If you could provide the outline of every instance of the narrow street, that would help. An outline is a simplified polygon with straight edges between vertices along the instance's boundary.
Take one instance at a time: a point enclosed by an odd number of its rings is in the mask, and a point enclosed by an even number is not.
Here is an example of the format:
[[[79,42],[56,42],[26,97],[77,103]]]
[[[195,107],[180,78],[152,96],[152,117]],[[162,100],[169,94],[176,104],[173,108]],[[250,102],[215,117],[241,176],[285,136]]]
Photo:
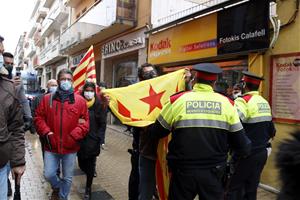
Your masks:
[[[101,153],[97,161],[97,170],[98,176],[94,179],[93,188],[93,199],[109,200],[113,199],[118,200],[126,200],[127,198],[128,178],[130,170],[130,157],[126,150],[131,146],[132,137],[114,127],[108,127],[106,135],[106,149],[101,151]],[[51,194],[51,189],[49,185],[45,180],[43,176],[43,165],[39,139],[37,135],[26,134],[26,159],[27,163],[26,168],[26,172],[22,179],[21,188],[22,200],[47,200]],[[69,200],[78,200],[83,198],[85,182],[85,176],[77,166],[74,172],[73,185]],[[265,191],[259,188],[258,196],[258,200],[276,200],[276,195]],[[8,199],[12,200],[13,198]]]

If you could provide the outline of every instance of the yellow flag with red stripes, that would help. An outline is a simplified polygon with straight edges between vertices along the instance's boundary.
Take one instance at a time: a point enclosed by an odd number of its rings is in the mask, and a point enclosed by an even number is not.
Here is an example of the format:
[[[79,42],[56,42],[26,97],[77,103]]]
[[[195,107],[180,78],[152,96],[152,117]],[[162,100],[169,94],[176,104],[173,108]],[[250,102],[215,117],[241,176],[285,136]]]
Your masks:
[[[84,85],[85,81],[88,79],[93,82],[96,83],[96,78],[95,61],[94,54],[93,45],[92,45],[87,52],[80,61],[80,62],[73,73],[74,86],[74,90],[77,91],[78,91],[80,87]]]
[[[139,127],[143,127],[153,123],[158,116],[164,104],[168,101],[170,96],[176,93],[184,90],[185,86],[184,78],[185,70],[183,69],[175,72],[164,75],[148,80],[142,81],[138,83],[125,87],[104,90],[103,92],[110,97],[110,109],[118,118],[122,123],[127,125]]]

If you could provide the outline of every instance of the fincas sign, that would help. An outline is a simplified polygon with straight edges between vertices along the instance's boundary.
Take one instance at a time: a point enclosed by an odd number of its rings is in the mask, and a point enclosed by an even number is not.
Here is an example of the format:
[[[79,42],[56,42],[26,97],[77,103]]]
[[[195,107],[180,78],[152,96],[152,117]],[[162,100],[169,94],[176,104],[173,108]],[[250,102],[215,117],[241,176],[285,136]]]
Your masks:
[[[102,58],[106,58],[122,54],[139,49],[145,47],[145,37],[144,33],[145,31],[143,28],[141,31],[135,32],[119,38],[115,40],[109,42],[103,45],[102,50]]]

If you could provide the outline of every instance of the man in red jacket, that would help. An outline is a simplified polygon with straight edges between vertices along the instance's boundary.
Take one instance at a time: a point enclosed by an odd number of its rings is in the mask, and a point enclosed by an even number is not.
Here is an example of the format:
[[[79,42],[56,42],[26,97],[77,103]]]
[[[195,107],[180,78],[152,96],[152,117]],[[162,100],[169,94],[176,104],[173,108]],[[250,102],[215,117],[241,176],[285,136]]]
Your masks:
[[[53,190],[51,200],[59,199],[67,199],[71,188],[73,172],[75,162],[76,154],[80,147],[79,142],[81,140],[85,137],[89,129],[89,116],[86,103],[83,97],[74,93],[72,85],[73,83],[73,79],[72,72],[67,69],[62,69],[58,74],[58,82],[59,86],[54,94],[48,94],[43,97],[36,111],[34,120],[38,135],[39,133],[47,141],[45,145],[44,164],[44,176],[50,183]],[[58,177],[56,172],[61,162],[62,166],[63,178]]]

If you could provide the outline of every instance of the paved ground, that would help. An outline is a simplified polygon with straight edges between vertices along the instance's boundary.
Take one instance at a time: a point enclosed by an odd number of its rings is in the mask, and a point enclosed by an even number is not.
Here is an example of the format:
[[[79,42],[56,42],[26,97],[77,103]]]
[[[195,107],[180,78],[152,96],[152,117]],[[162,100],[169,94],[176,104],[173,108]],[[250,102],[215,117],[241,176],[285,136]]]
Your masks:
[[[130,158],[127,149],[130,148],[132,137],[122,133],[113,127],[107,129],[106,140],[107,149],[102,151],[97,161],[97,169],[98,177],[94,178],[93,189],[94,199],[107,200],[115,199],[116,200],[126,200],[127,198],[128,178],[130,170]],[[21,190],[22,196],[22,200],[45,200],[49,199],[51,189],[48,183],[44,179],[42,174],[43,170],[43,165],[38,136],[27,134],[26,151],[27,169],[22,179]],[[73,185],[69,199],[72,200],[77,200],[82,199],[84,190],[85,177],[81,171],[76,167]],[[259,188],[258,196],[258,200],[275,200],[276,196]]]

